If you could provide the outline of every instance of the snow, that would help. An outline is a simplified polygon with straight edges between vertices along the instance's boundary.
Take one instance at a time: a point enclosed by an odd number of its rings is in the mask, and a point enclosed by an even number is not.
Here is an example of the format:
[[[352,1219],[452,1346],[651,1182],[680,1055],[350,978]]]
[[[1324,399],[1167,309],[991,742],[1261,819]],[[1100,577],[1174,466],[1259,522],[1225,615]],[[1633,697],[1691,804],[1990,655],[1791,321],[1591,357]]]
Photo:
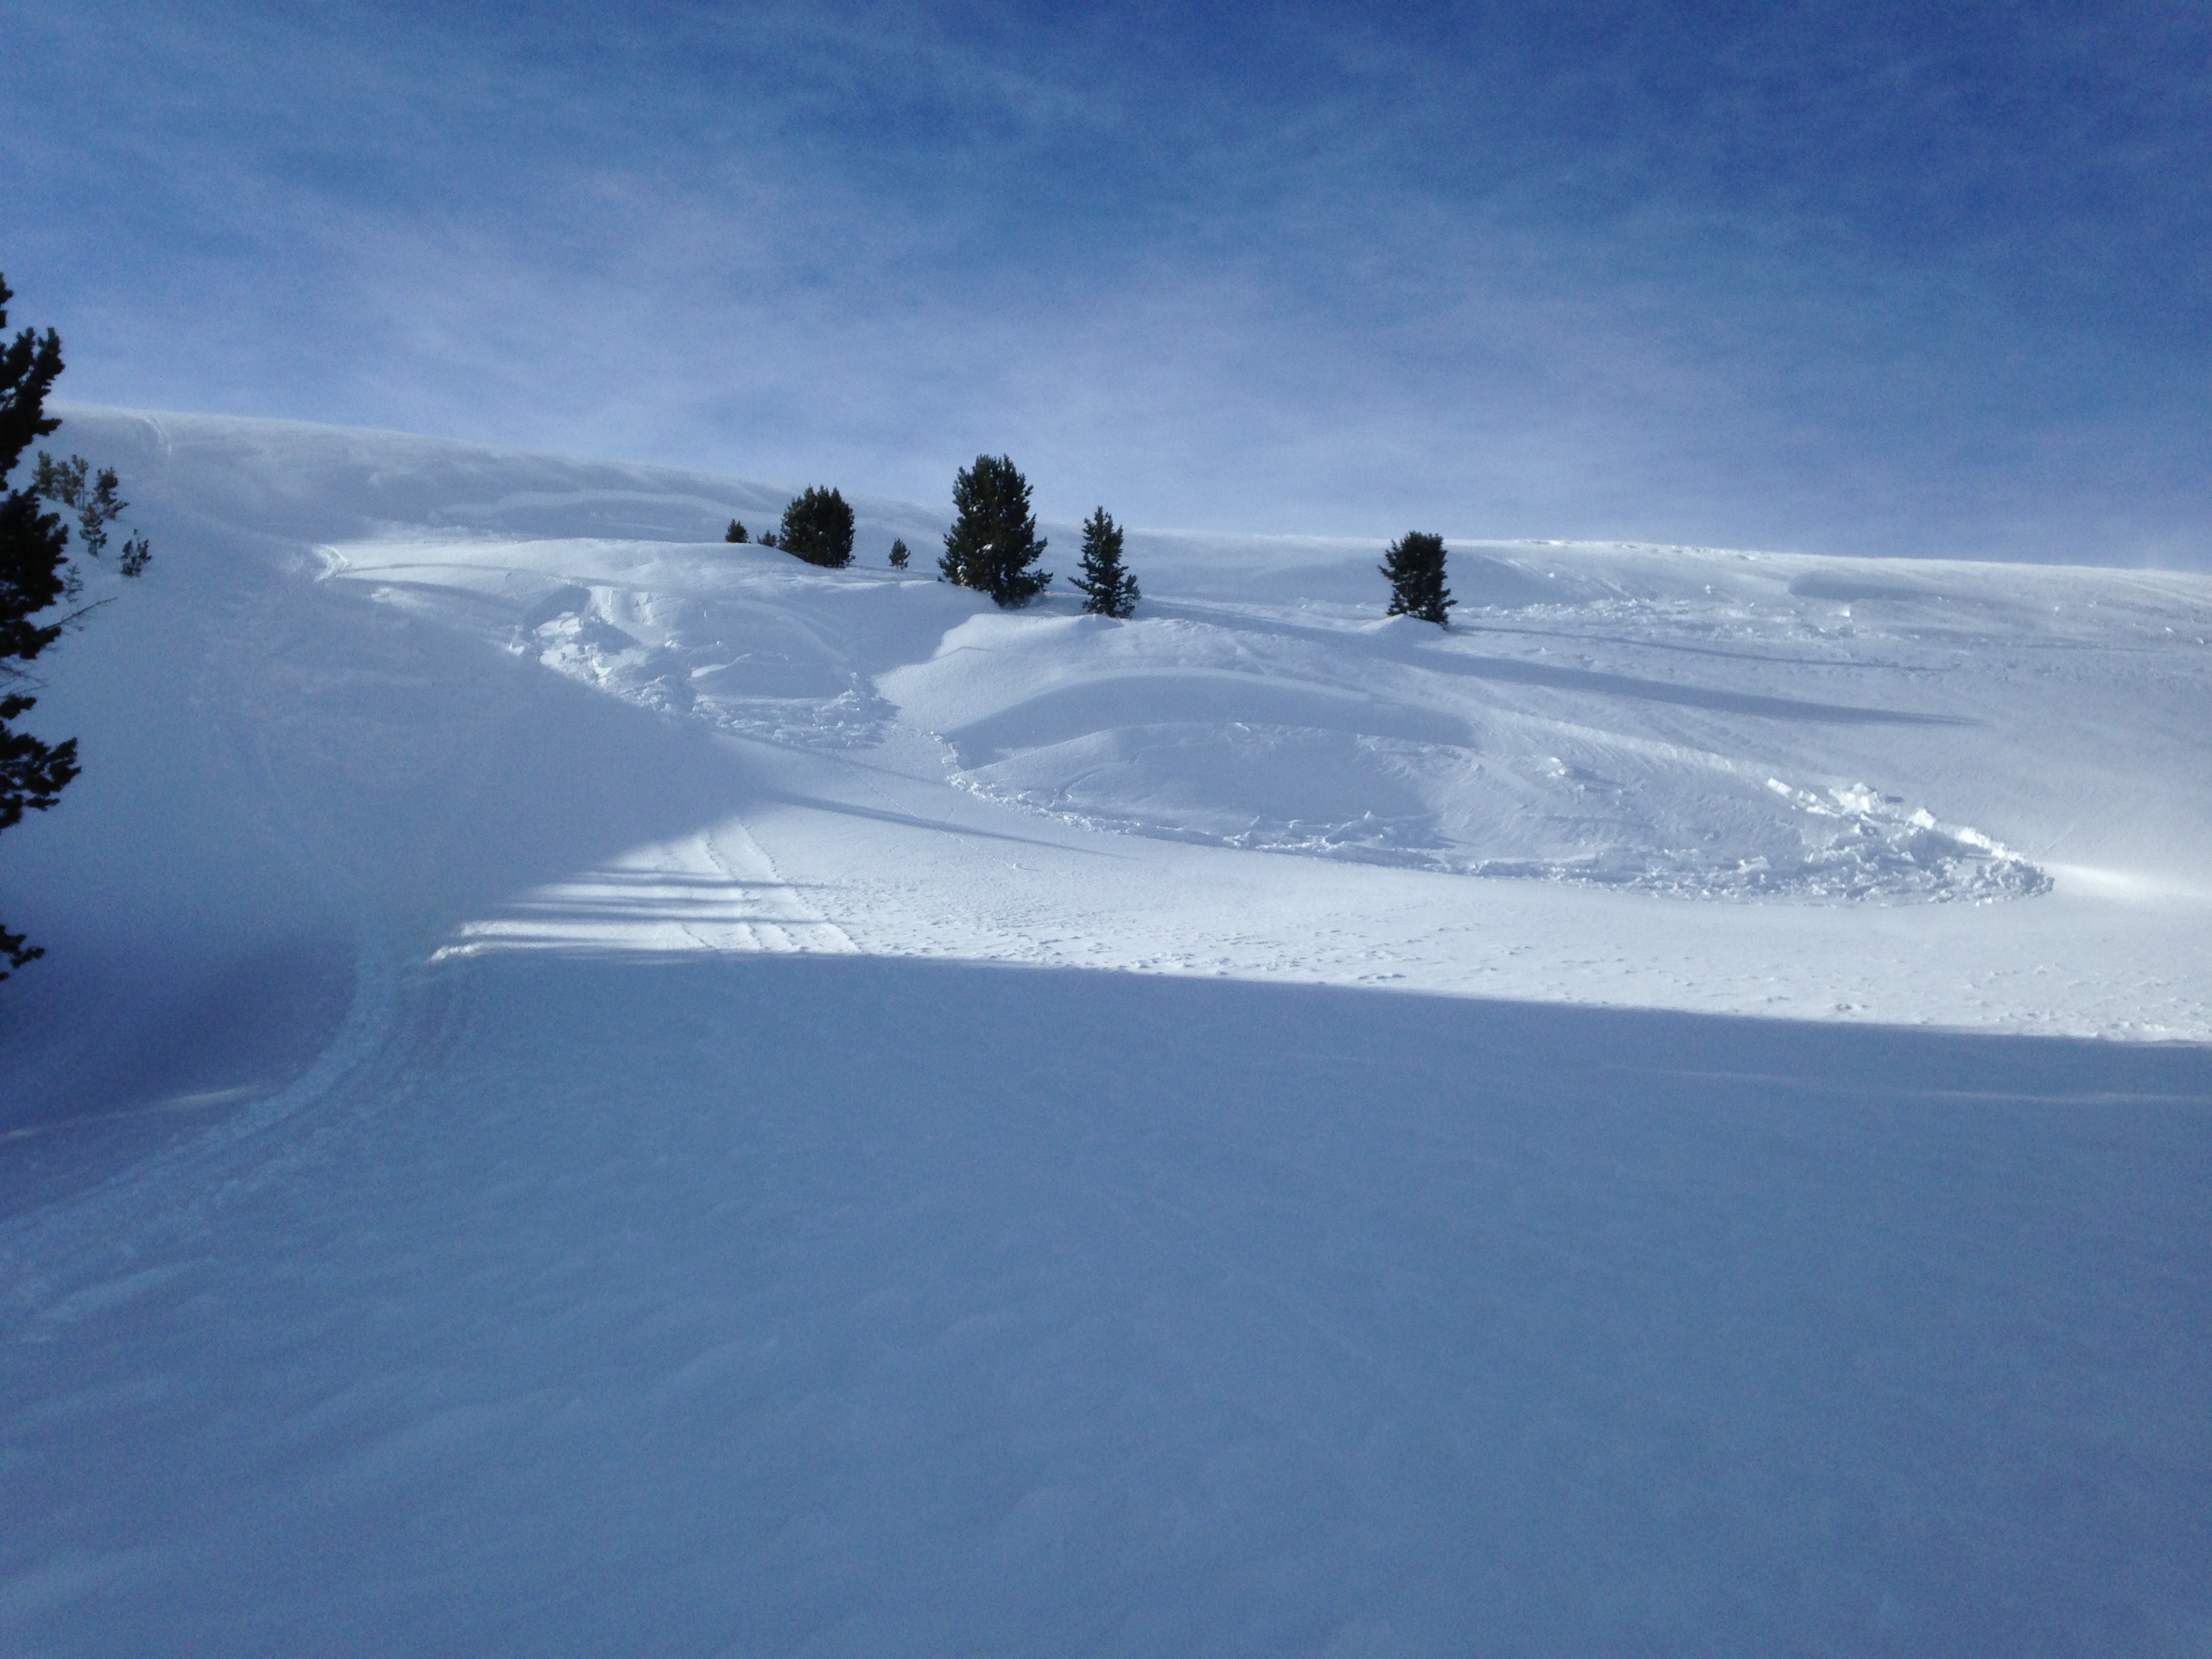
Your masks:
[[[1011,615],[926,578],[934,510],[860,500],[858,565],[834,573],[719,538],[730,516],[770,526],[785,492],[696,475],[275,422],[71,409],[57,443],[118,468],[157,562],[57,653],[36,729],[82,734],[88,769],[58,809],[0,841],[4,915],[52,952],[0,991],[0,1650],[72,1652],[2203,1652],[2212,1642],[2212,579],[2185,574],[1449,539],[1455,627],[1382,619],[1374,544],[1130,532],[1145,602],[1126,623],[1080,616],[1065,594]]]

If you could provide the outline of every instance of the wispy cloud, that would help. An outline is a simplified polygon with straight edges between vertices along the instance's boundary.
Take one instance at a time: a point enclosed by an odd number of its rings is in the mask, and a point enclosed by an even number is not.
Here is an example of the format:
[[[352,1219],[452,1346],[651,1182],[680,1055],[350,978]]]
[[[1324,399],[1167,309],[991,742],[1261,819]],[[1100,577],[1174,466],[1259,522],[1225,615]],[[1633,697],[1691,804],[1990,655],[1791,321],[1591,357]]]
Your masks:
[[[1605,535],[1835,550],[2211,561],[2211,170],[2202,9],[2176,3],[1924,13],[1879,7],[1395,8],[1386,21],[1302,8],[676,5],[466,11],[331,6],[309,13],[94,0],[68,11],[11,11],[0,258],[29,315],[64,328],[73,398],[365,422],[935,499],[956,464],[986,448],[1015,452],[1056,517],[1106,501],[1132,522],[1280,531]]]

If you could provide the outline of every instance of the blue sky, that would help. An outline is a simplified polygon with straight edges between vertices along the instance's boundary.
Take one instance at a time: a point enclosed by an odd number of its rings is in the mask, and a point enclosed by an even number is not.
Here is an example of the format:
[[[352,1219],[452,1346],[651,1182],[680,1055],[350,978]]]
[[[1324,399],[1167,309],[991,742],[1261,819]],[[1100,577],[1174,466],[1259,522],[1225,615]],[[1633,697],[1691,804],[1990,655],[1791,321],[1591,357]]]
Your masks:
[[[75,399],[380,425],[935,501],[978,451],[1011,452],[1061,520],[1102,502],[1137,526],[1334,533],[1600,537],[1787,549],[2212,564],[2212,6],[2187,3],[1336,6],[224,5],[0,2],[0,266],[19,294],[13,319],[62,328]]]

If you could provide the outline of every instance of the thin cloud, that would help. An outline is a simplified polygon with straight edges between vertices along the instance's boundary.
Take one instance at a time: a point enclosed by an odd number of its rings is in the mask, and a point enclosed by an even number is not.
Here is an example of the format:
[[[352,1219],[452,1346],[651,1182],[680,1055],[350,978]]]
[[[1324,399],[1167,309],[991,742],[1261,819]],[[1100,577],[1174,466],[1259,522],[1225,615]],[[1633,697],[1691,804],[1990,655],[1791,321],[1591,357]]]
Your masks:
[[[2206,33],[2177,7],[2109,5],[2057,28],[1788,6],[1751,17],[1642,7],[1422,11],[1351,23],[1330,12],[1097,9],[1067,18],[962,7],[658,7],[612,21],[562,5],[521,14],[193,11],[121,0],[25,21],[23,61],[66,61],[57,79],[12,71],[5,138],[8,270],[25,313],[64,328],[74,398],[361,422],[934,500],[955,465],[984,448],[1015,450],[1057,517],[1109,499],[1130,522],[1370,535],[1431,522],[1496,535],[1612,536],[1836,550],[2212,561],[2204,394],[2212,327],[2187,276],[2204,264],[2203,90],[2159,56]]]

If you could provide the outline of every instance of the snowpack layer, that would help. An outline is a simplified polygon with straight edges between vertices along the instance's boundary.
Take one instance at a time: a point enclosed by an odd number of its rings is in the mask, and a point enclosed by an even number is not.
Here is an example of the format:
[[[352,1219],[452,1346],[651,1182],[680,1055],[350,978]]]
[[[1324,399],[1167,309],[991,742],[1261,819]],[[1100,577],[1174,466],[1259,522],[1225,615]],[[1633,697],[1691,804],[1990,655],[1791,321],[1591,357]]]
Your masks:
[[[1081,617],[1064,595],[1015,615],[932,580],[936,514],[862,501],[859,564],[836,573],[719,539],[729,517],[771,525],[785,492],[688,474],[274,422],[76,410],[54,443],[118,466],[157,562],[57,653],[33,727],[82,736],[87,771],[58,809],[0,841],[0,915],[51,947],[0,999],[0,1650],[187,1652],[2201,1653],[2212,1626],[2212,580],[2179,574],[1452,539],[1453,629],[1386,619],[1370,543],[1130,533],[1146,602],[1127,623]]]

